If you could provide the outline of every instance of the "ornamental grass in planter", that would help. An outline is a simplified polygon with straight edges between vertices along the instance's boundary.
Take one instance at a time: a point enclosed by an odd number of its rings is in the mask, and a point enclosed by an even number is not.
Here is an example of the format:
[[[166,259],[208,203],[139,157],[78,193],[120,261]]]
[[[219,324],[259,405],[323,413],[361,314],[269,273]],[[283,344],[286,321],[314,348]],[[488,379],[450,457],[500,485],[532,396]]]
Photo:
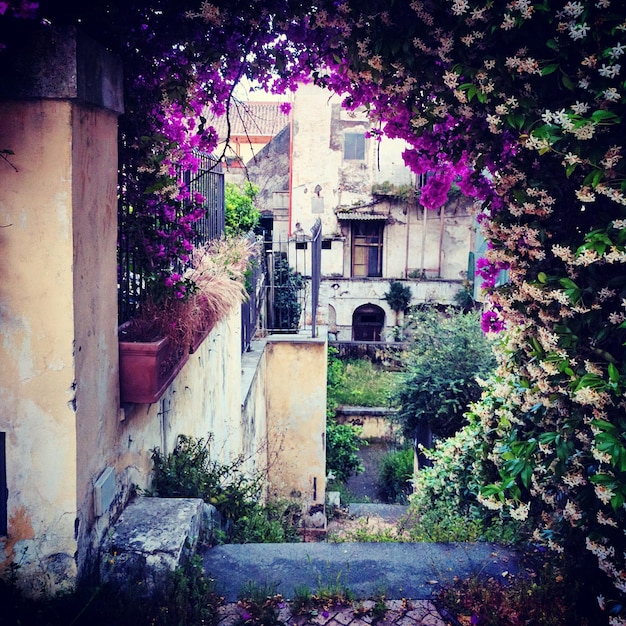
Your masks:
[[[246,294],[244,286],[246,271],[256,244],[245,239],[233,238],[216,241],[194,250],[191,259],[191,266],[182,277],[188,286],[187,294],[183,298],[173,294],[158,299],[150,297],[144,302],[137,317],[122,325],[119,330],[120,364],[120,394],[122,403],[154,403],[160,398],[187,361],[190,353],[195,351],[217,322],[225,316],[233,306],[243,301]]]
[[[185,273],[184,278],[195,286],[189,298],[192,309],[188,314],[193,325],[193,332],[190,344],[193,353],[216,323],[226,315],[234,305],[242,302],[247,296],[245,289],[245,276],[256,250],[257,242],[241,237],[216,240],[193,251],[191,258],[191,266]]]

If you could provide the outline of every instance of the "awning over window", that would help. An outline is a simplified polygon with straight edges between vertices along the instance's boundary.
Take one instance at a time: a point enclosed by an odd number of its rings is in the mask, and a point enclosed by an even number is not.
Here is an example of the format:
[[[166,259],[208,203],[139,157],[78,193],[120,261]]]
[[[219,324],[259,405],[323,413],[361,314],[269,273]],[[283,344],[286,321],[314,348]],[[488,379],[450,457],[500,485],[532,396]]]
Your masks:
[[[372,221],[376,220],[381,221],[386,221],[389,217],[387,214],[359,212],[353,211],[337,211],[336,214],[337,219],[341,221],[355,220],[366,221]]]

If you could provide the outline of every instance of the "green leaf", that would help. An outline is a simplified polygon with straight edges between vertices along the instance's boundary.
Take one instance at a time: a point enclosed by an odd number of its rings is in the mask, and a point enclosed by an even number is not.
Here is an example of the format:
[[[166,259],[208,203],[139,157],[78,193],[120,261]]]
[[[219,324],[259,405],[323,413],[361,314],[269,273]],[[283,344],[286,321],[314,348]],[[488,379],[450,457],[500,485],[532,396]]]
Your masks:
[[[619,123],[620,119],[617,115],[609,111],[603,110],[597,110],[592,113],[592,118],[594,122],[598,123],[603,122],[607,122],[609,121],[613,123]]]
[[[559,64],[557,63],[553,63],[555,64],[550,64],[542,68],[541,72],[542,76],[545,76],[553,73],[559,68]]]
[[[564,87],[572,92],[575,88],[575,84],[566,74],[562,74],[561,79]]]

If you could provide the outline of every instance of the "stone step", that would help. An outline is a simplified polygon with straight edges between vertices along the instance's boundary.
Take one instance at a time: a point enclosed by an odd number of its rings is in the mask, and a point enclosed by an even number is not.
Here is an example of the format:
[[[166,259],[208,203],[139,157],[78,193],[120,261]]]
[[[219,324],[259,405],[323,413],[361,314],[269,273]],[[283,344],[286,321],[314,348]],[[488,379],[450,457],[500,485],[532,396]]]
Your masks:
[[[168,573],[177,568],[196,551],[198,542],[211,527],[214,508],[205,506],[203,499],[137,497],[127,505],[103,544],[100,561],[100,576],[102,581],[124,586],[132,582],[141,582],[147,596],[163,583]]]
[[[217,591],[229,602],[236,601],[244,588],[252,586],[281,594],[286,599],[293,598],[295,589],[305,587],[313,594],[320,589],[348,589],[359,599],[371,598],[384,594],[387,599],[410,598],[414,600],[431,599],[442,586],[452,583],[455,577],[468,577],[474,574],[499,578],[517,574],[520,570],[518,555],[513,551],[488,543],[297,543],[293,544],[260,544],[224,545],[201,550],[205,572],[216,581]]]

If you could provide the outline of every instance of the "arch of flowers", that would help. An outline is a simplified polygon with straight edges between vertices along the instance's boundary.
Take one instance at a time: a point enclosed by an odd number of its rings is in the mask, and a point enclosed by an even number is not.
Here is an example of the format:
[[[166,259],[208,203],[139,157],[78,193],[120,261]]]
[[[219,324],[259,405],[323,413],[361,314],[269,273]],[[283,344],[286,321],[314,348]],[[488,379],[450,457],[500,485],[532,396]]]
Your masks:
[[[381,134],[407,140],[406,163],[417,173],[432,173],[419,199],[426,208],[439,208],[453,183],[475,200],[476,214],[490,247],[479,265],[490,303],[482,321],[486,331],[502,333],[498,371],[473,412],[484,450],[478,473],[483,488],[478,496],[483,505],[532,522],[536,539],[558,552],[593,563],[601,607],[613,608],[609,622],[622,625],[619,608],[626,595],[626,264],[626,167],[624,159],[626,76],[626,8],[617,0],[323,0],[307,3],[296,0],[151,0],[114,0],[95,3],[0,1],[0,24],[13,23],[0,36],[1,45],[11,45],[11,37],[43,20],[46,24],[77,23],[124,58],[127,112],[120,121],[121,187],[136,207],[137,217],[172,222],[167,236],[145,229],[146,252],[153,260],[156,281],[183,294],[185,286],[169,273],[172,259],[189,253],[188,228],[200,215],[191,208],[182,219],[174,208],[188,191],[172,184],[177,164],[195,168],[194,148],[213,151],[218,143],[209,115],[227,115],[234,87],[244,76],[258,80],[267,90],[279,93],[296,88],[298,81],[313,80],[344,96],[346,108],[367,107]],[[496,288],[495,277],[506,268],[509,282]]]

